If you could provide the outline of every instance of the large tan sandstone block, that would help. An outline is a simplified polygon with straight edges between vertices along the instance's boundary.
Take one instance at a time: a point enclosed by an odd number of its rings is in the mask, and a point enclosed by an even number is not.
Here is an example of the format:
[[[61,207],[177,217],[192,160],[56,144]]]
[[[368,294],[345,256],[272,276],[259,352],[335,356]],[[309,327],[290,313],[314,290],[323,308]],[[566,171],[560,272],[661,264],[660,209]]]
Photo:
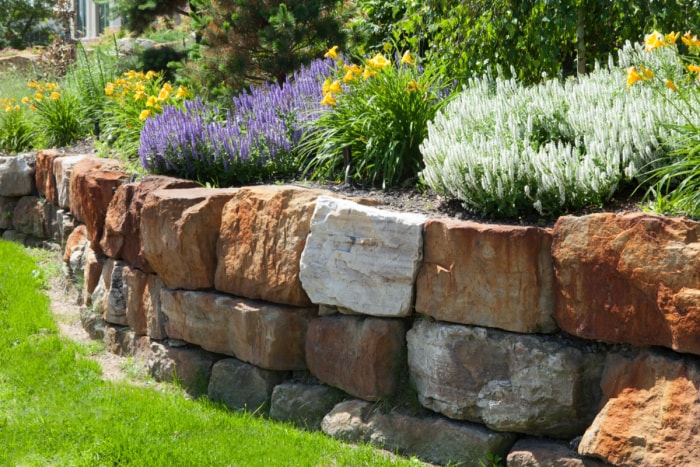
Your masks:
[[[324,383],[339,388],[352,395],[368,401],[375,401],[393,395],[398,389],[402,369],[405,368],[406,349],[405,340],[406,324],[403,320],[357,316],[337,316],[319,317],[312,321],[308,330],[306,344],[306,354],[307,364],[311,373]]]
[[[103,254],[99,241],[103,232],[105,218],[109,204],[112,199],[117,188],[128,181],[129,175],[118,169],[119,161],[107,159],[85,158],[73,166],[70,183],[70,201],[71,211],[76,220],[82,222],[86,225],[91,245],[97,254]]]
[[[444,220],[430,220],[426,222],[424,260],[418,276],[416,288],[416,311],[429,315],[439,320],[488,327],[493,327],[515,332],[527,333],[555,331],[557,327],[553,317],[553,285],[554,277],[551,255],[551,233],[547,230],[534,227],[506,226]]]
[[[167,287],[173,289],[181,288],[193,290],[213,288],[217,263],[216,246],[219,234],[223,207],[236,194],[236,189],[218,189],[193,188],[189,189],[160,189],[149,194],[142,207],[140,225],[143,256],[155,273],[159,275]]]
[[[168,337],[196,344],[209,351],[230,355],[259,367],[271,370],[302,370],[306,368],[304,348],[308,324],[316,315],[316,308],[299,308],[240,298],[217,293],[162,289],[160,295],[160,305],[165,318],[165,330]]]
[[[654,345],[666,346],[680,352],[700,353],[700,223],[684,219],[636,213],[626,215],[598,214],[581,217],[561,217],[554,226],[553,256],[558,289],[555,317],[560,327],[570,333],[583,338],[643,346]]]
[[[226,205],[222,215],[222,221],[217,248],[218,258],[215,285],[217,290],[253,299],[259,299],[296,306],[309,306],[311,302],[302,287],[299,277],[299,263],[310,229],[310,220],[318,197],[325,193],[321,191],[284,186],[243,187]]]
[[[138,182],[121,185],[117,190],[109,205],[105,220],[103,236],[101,237],[100,244],[104,254],[115,259],[122,259],[132,266],[147,272],[153,272],[143,255],[140,226],[141,218],[141,211],[147,195],[159,189],[194,188],[198,186],[195,182],[162,176],[148,176]]]
[[[622,467],[641,466],[697,466],[700,458],[700,367],[696,357],[684,357],[648,350],[633,358],[614,355],[608,357],[602,385],[604,396],[602,409],[584,435],[579,445],[579,453],[599,458],[611,464]]]

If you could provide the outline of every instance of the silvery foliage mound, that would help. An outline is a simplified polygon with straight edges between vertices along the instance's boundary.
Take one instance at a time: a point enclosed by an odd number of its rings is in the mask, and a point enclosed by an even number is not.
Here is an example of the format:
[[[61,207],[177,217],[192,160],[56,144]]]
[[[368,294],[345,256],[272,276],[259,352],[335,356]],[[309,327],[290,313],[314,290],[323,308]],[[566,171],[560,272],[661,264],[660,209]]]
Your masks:
[[[606,68],[598,66],[590,75],[566,80],[549,79],[536,86],[525,87],[512,80],[486,77],[472,80],[429,126],[428,136],[421,146],[426,168],[422,174],[427,184],[437,192],[460,200],[466,208],[485,214],[514,217],[537,211],[540,215],[551,216],[593,204],[599,205],[610,199],[620,185],[640,177],[663,152],[663,143],[671,137],[672,130],[661,123],[676,123],[680,121],[672,101],[674,96],[655,93],[651,86],[635,86],[628,92],[624,67],[631,63],[631,56],[639,51],[639,47],[628,44],[620,54],[620,66],[615,66],[612,59]]]

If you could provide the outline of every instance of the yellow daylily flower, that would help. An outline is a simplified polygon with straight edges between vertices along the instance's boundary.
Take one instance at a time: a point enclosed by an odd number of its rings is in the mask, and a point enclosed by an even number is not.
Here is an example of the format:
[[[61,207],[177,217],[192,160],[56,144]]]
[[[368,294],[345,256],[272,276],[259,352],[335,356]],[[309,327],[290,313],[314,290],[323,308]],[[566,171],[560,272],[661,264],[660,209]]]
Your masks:
[[[319,104],[324,105],[335,105],[338,103],[337,102],[333,94],[334,93],[329,92],[324,95],[324,97]]]
[[[43,95],[39,92],[35,93],[34,97],[36,101],[41,101],[43,99]]]
[[[161,89],[157,98],[159,101],[163,101],[167,100],[170,95],[170,92],[165,89]]]
[[[108,83],[105,88],[105,93],[108,97],[109,96],[113,95],[114,91],[114,84],[112,83]]]
[[[20,112],[20,107],[19,105],[15,105],[14,109],[16,112]]]
[[[354,64],[345,64],[344,66],[344,70],[352,72],[354,74],[361,74],[363,70],[361,66]]]
[[[148,96],[147,95],[144,91],[140,90],[137,90],[134,94],[134,100],[137,101],[143,99],[144,99]]]
[[[415,63],[410,53],[410,51],[406,51],[402,56],[401,60],[401,64],[404,64],[415,65]]]
[[[52,100],[56,100],[60,98],[60,94],[57,92],[55,91],[51,93],[50,97]]]
[[[675,32],[671,31],[671,32],[665,35],[664,37],[666,42],[675,45],[677,40],[680,36],[680,32]]]
[[[348,70],[344,76],[343,78],[343,82],[348,82],[353,81],[355,77],[355,73],[351,72],[353,71]]]
[[[328,87],[328,92],[334,92],[332,93],[342,92],[342,89],[340,84],[338,80],[334,80]]]
[[[39,85],[38,84],[35,80],[31,80],[27,85],[31,88],[35,88]]]
[[[643,75],[643,78],[641,79],[646,80],[651,79],[654,77],[654,73],[652,70],[648,69],[643,66],[640,66],[640,69]]]
[[[626,69],[627,75],[627,85],[628,91],[631,87],[631,86],[642,79],[641,75],[637,71],[636,67],[632,66],[631,66]]]
[[[183,99],[189,97],[189,93],[186,88],[182,87],[184,86],[179,86],[176,93],[175,97],[178,99]]]
[[[157,100],[156,96],[150,96],[147,101],[146,106],[149,107],[155,107],[157,104]]]
[[[24,104],[28,104],[30,102],[30,98],[26,96],[22,98],[21,102]]]
[[[32,111],[34,111],[38,110],[36,106],[32,104],[29,106]]]
[[[379,53],[378,53],[372,58],[367,60],[367,64],[374,68],[376,68],[380,69],[385,67],[389,65],[390,61],[383,55]]]
[[[686,32],[682,38],[682,42],[689,47],[700,47],[700,41],[696,35],[691,36],[689,31],[687,32]]]
[[[329,92],[329,88],[331,83],[332,83],[332,79],[330,78],[326,78],[322,85],[322,90],[323,94],[325,94]]]
[[[325,58],[337,59],[339,57],[338,50],[338,45],[331,47],[324,55]]]
[[[48,90],[52,91],[56,89],[57,87],[58,86],[54,83],[46,83],[45,88]]]
[[[150,109],[146,109],[142,111],[139,116],[139,120],[145,120],[152,115],[152,111]]]
[[[688,70],[693,73],[700,73],[700,65],[690,64],[692,65],[688,65]]]
[[[150,80],[154,78],[158,75],[157,73],[151,70],[145,74],[145,78],[146,80]]]
[[[666,87],[667,87],[673,91],[677,91],[678,90],[674,82],[669,79],[666,79],[665,82]]]
[[[658,31],[654,30],[651,34],[646,35],[644,40],[645,46],[645,51],[650,52],[655,49],[666,45],[664,35]]]
[[[365,69],[362,76],[363,76],[363,80],[366,80],[377,75],[377,72],[369,68],[365,68]]]
[[[404,89],[408,92],[420,91],[420,86],[413,80],[411,80],[408,84],[408,86]]]

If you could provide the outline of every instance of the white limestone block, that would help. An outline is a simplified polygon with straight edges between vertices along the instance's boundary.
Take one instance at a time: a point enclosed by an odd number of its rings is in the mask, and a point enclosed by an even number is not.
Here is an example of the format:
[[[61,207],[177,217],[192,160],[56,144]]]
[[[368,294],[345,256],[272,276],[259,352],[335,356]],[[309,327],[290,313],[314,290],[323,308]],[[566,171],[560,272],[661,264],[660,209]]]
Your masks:
[[[414,284],[422,258],[423,246],[423,226],[426,219],[423,215],[388,211],[360,205],[351,201],[322,196],[317,199],[316,206],[311,222],[311,229],[300,262],[300,278],[304,289],[313,303],[334,306],[340,309],[380,317],[407,317],[412,311]]]

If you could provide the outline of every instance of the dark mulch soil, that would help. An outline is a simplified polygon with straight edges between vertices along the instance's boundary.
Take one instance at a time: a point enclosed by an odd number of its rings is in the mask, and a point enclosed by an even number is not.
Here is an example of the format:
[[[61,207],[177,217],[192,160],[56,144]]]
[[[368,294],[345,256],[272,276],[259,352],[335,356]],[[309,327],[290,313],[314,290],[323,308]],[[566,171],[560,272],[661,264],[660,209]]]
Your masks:
[[[422,190],[414,187],[390,189],[385,190],[362,187],[354,184],[338,183],[325,183],[291,180],[286,183],[308,188],[324,189],[337,194],[352,198],[368,198],[377,203],[377,207],[381,209],[389,209],[397,211],[423,214],[429,218],[450,218],[460,220],[470,220],[482,223],[551,227],[556,219],[538,217],[535,212],[516,219],[506,219],[483,215],[465,209],[459,201],[447,198],[436,193],[427,187]],[[618,213],[639,211],[642,202],[643,190],[634,192],[631,188],[618,193],[603,206],[590,206],[580,210],[566,213],[572,215],[583,215],[600,212],[613,212]],[[71,146],[59,149],[68,153],[83,154],[95,154],[94,140],[90,138],[78,142]]]

